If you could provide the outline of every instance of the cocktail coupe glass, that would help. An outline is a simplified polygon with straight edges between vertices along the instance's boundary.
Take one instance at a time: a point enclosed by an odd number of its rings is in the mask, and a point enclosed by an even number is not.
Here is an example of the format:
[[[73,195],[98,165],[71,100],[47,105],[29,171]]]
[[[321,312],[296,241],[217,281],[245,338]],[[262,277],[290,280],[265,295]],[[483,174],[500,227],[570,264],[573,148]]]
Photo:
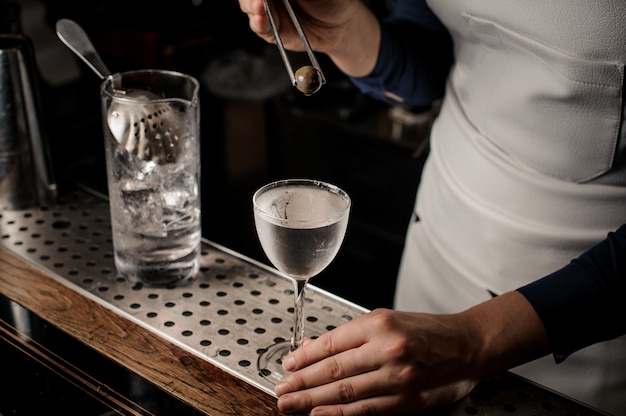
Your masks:
[[[264,377],[275,385],[285,374],[282,366],[282,360],[284,356],[300,347],[303,341],[304,329],[303,311],[305,299],[305,288],[309,279],[323,271],[334,259],[343,241],[347,226],[351,204],[351,200],[346,192],[334,185],[316,180],[304,179],[287,179],[270,183],[262,187],[254,193],[253,200],[254,217],[256,229],[261,245],[270,262],[282,273],[294,281],[295,317],[291,340],[277,343],[268,347],[258,358],[258,371]]]

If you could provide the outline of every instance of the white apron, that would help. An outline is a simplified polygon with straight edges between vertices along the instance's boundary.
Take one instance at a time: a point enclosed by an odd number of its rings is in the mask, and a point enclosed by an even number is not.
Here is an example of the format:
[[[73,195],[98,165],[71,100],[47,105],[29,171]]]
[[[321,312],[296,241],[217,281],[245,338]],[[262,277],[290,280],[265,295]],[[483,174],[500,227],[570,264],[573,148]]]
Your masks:
[[[409,227],[396,290],[395,305],[396,309],[442,313],[458,312],[500,293],[514,289],[557,270],[626,222],[626,164],[622,163],[626,136],[621,129],[626,45],[626,4],[625,0],[433,0],[428,3],[452,33],[455,43],[455,65],[451,72],[441,113],[432,130],[430,155],[421,180],[415,211],[420,220]],[[623,338],[587,348],[558,365],[549,357],[518,369],[520,373],[543,385],[617,415],[626,414],[626,348]]]

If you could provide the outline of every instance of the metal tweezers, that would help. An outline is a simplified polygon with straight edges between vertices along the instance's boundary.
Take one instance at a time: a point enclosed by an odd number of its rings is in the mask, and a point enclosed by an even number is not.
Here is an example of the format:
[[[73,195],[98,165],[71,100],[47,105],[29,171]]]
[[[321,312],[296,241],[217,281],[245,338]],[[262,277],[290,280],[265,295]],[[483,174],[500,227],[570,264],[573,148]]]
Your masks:
[[[291,19],[303,43],[311,64],[318,72],[321,78],[322,83],[323,85],[326,81],[318,62],[310,46],[309,42],[291,5],[290,0],[282,0]],[[292,85],[296,86],[296,81],[295,74],[291,65],[277,28],[270,4],[270,0],[264,0],[264,4],[267,16],[281,56],[291,81]]]

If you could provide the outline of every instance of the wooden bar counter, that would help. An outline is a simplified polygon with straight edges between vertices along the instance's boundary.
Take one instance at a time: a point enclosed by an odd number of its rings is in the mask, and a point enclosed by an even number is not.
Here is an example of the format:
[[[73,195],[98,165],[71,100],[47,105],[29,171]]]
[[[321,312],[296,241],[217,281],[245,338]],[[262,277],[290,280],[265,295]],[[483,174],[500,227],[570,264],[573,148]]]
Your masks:
[[[187,286],[155,289],[131,283],[115,275],[107,203],[101,197],[78,190],[62,198],[56,206],[19,211],[3,211],[0,217],[0,361],[3,376],[0,380],[0,415],[54,414],[195,415],[278,415],[271,386],[258,372],[256,358],[264,347],[288,337],[293,313],[292,284],[264,265],[204,240],[199,277]],[[438,415],[504,415],[595,416],[601,413],[507,373],[481,383],[472,394],[450,407],[429,412]],[[306,336],[318,335],[363,313],[364,309],[312,286],[307,292]]]
[[[193,354],[103,306],[99,303],[68,288],[43,272],[31,266],[4,250],[0,250],[0,290],[3,294],[83,343],[201,412],[212,415],[277,415],[274,398]],[[112,395],[111,390],[103,388],[99,381],[87,382],[88,377],[83,375],[76,380],[85,380],[82,388],[90,390],[89,394],[102,397],[97,399],[110,403],[125,414],[146,414],[136,409],[142,408],[140,404],[128,405],[128,399],[108,401]],[[56,362],[58,366],[67,369],[68,363]],[[37,400],[39,392],[32,391],[33,400]],[[48,357],[50,361],[57,357]]]

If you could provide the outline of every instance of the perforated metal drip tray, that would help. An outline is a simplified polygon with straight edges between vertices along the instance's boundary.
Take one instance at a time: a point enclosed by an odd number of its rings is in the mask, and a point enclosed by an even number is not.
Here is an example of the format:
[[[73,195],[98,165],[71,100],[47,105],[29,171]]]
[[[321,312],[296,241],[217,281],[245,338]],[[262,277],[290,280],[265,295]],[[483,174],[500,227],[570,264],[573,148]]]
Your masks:
[[[80,292],[95,298],[111,308],[222,368],[273,395],[273,386],[258,373],[256,358],[263,349],[280,340],[289,339],[293,319],[293,283],[268,267],[203,239],[200,272],[193,282],[184,286],[168,288],[152,288],[132,283],[117,275],[114,263],[108,201],[83,191],[76,191],[66,196],[54,207],[15,211],[5,211],[0,214],[0,245]],[[365,310],[309,284],[306,294],[305,319],[305,336],[319,335],[362,314]]]
[[[171,288],[151,288],[131,283],[117,275],[114,265],[108,203],[102,198],[83,191],[77,191],[65,196],[55,207],[0,212],[0,245],[77,291],[97,301],[230,373],[274,396],[273,385],[259,374],[256,360],[262,350],[275,342],[289,338],[293,319],[293,287],[291,282],[268,267],[204,239],[199,275],[190,285]],[[507,414],[559,416],[599,416],[604,414],[508,373],[481,383],[472,393],[449,408],[434,414],[441,415],[502,415]],[[366,312],[366,310],[309,284],[306,294],[305,318],[305,336],[319,335]]]

